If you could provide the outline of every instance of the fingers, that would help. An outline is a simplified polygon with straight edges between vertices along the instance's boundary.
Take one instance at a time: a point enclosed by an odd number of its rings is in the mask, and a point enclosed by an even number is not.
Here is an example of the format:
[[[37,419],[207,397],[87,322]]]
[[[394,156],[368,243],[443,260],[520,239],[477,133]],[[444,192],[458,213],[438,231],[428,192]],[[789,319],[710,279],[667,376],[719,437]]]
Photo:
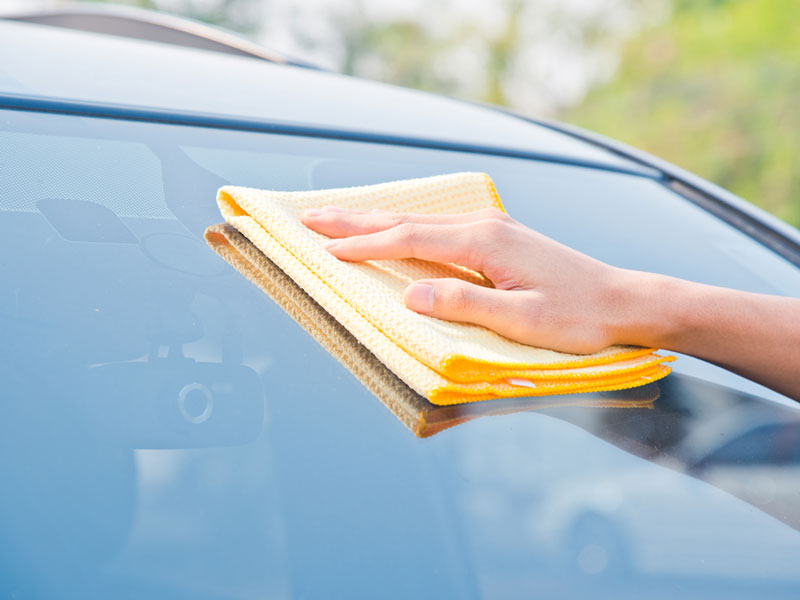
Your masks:
[[[437,224],[441,225],[471,223],[482,219],[503,218],[508,218],[501,210],[489,209],[451,215],[432,215],[393,213],[379,210],[369,212],[346,209],[338,207],[323,207],[325,208],[307,210],[301,216],[301,221],[311,229],[332,238],[339,238],[378,232],[406,223],[423,224]]]
[[[335,216],[324,216],[331,222],[337,221],[366,232],[335,238],[324,246],[337,258],[350,261],[414,258],[443,263],[453,262],[481,272],[487,260],[507,243],[516,223],[502,212],[495,210],[483,210],[465,214],[444,216],[385,213],[356,213],[348,214],[332,211]]]
[[[489,328],[507,337],[521,341],[528,336],[526,324],[529,320],[530,307],[524,301],[529,298],[524,292],[499,290],[480,286],[457,279],[432,279],[416,281],[407,288],[404,298],[407,307],[416,312],[445,320],[476,324]]]
[[[412,223],[408,222],[394,227],[373,233],[332,240],[325,244],[325,248],[339,259],[350,261],[414,258],[443,263],[456,263],[477,271],[481,271],[481,263],[483,255],[480,251],[480,236],[472,224],[439,225]]]

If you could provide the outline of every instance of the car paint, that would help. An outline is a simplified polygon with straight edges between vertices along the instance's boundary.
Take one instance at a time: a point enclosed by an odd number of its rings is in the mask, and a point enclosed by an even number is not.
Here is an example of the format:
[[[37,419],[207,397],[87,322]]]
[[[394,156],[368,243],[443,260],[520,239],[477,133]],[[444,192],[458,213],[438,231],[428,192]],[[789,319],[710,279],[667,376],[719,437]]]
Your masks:
[[[655,172],[602,149],[553,132],[535,124],[521,126],[520,120],[434,95],[325,72],[318,72],[203,51],[6,21],[0,23],[0,32],[6,45],[16,48],[17,59],[4,64],[0,76],[0,89],[10,96],[55,99],[71,103],[142,109],[189,115],[219,116],[230,120],[323,130],[327,129],[385,136],[390,142],[399,139],[441,140],[462,146],[494,147],[508,151],[573,160],[638,171],[651,175]],[[53,69],[49,48],[59,48],[59,60],[76,68]],[[318,97],[320,87],[326,90],[323,98]]]

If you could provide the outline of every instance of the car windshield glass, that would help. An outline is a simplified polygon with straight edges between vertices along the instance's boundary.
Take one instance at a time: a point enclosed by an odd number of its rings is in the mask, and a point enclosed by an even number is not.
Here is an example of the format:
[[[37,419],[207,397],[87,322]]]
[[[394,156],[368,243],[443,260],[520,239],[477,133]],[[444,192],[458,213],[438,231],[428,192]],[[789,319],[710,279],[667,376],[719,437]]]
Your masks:
[[[712,365],[681,356],[648,405],[633,409],[562,407],[474,419],[424,440],[415,437],[367,390],[265,295],[225,263],[202,240],[204,228],[220,221],[214,193],[224,183],[294,191],[347,186],[460,171],[488,172],[513,218],[609,263],[758,292],[800,296],[800,270],[650,178],[538,161],[380,144],[0,110],[0,215],[3,291],[0,297],[2,405],[0,424],[0,596],[49,598],[482,597],[609,597],[664,589],[664,597],[792,597],[800,583],[800,504],[796,501],[799,412],[787,399]]]

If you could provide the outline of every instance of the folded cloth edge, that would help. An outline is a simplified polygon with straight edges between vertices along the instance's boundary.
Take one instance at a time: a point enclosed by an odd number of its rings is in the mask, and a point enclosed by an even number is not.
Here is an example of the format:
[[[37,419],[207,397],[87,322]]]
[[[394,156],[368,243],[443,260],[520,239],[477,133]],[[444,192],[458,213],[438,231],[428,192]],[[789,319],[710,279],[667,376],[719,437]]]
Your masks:
[[[283,310],[360,380],[364,386],[379,398],[404,425],[415,433],[420,424],[420,417],[430,405],[423,397],[409,387],[385,366],[378,372],[365,367],[371,360],[378,362],[377,358],[350,333],[334,320],[339,327],[331,327],[329,332],[320,325],[319,314],[313,313],[325,310],[303,291],[304,297],[299,298],[287,292],[286,287],[290,285],[301,290],[278,266],[265,258],[273,268],[265,273],[263,262],[257,267],[247,255],[246,248],[239,238],[250,244],[246,237],[229,224],[223,223],[207,228],[205,238],[210,247],[243,274],[273,300]],[[352,350],[347,353],[340,351],[341,346],[346,346]]]
[[[536,399],[505,398],[496,400],[491,409],[480,408],[474,403],[439,406],[430,403],[395,375],[349,332],[307,294],[285,273],[264,255],[242,234],[227,222],[207,228],[205,237],[210,247],[255,284],[338,360],[400,420],[416,436],[424,438],[479,417],[500,415],[523,411],[571,406],[576,407],[653,408],[653,403],[658,397],[658,388],[640,387],[637,396],[632,398],[566,396],[563,401],[554,402]],[[261,256],[248,256],[249,249]],[[256,265],[252,259],[260,259]]]
[[[402,372],[394,372],[416,391],[429,399],[433,403],[441,405],[476,401],[502,397],[514,397],[537,396],[572,393],[576,391],[600,391],[622,389],[646,384],[664,376],[670,371],[666,368],[653,373],[651,369],[641,377],[630,376],[606,381],[605,385],[598,385],[596,380],[580,384],[561,382],[532,389],[504,383],[495,383],[484,382],[465,384],[448,380],[418,361],[392,340],[387,338],[392,344],[383,349],[368,348],[373,354],[377,351],[378,358],[392,370],[397,369],[399,363]],[[228,225],[228,231],[232,230],[243,236],[260,254],[264,250],[247,237],[247,231],[255,221],[248,216],[233,218],[235,222]],[[418,366],[415,376],[423,375],[423,382],[407,375],[413,370],[402,366],[410,360]],[[285,254],[279,258],[277,266],[282,269],[279,259],[290,260],[293,256],[274,240],[278,254]],[[273,237],[256,223],[255,233],[265,234],[269,238]],[[216,226],[218,231],[208,230],[211,235],[225,235],[225,231]],[[359,325],[374,328],[365,318]],[[348,303],[342,302],[340,308],[353,310]],[[294,281],[309,293],[308,289],[299,282]],[[390,352],[390,355],[382,355],[381,350]]]
[[[515,361],[493,362],[456,354],[447,355],[439,366],[427,365],[448,380],[462,382],[484,382],[488,380],[503,380],[510,376],[519,377],[543,378],[548,376],[536,372],[569,368],[574,371],[569,378],[595,378],[587,367],[616,363],[652,353],[653,349],[628,346],[606,348],[603,355],[571,355],[568,360],[546,363]],[[247,199],[238,192],[263,191],[227,185],[219,190],[218,201],[222,214],[228,221],[250,231],[246,235],[270,257],[268,249],[261,246],[253,234],[257,227],[281,249],[291,255],[293,260],[299,263],[299,268],[320,279],[319,274],[279,240],[261,223],[249,213],[254,209],[240,204]],[[504,210],[491,178],[486,173],[456,174],[457,175],[481,175],[497,207]],[[321,280],[329,292],[336,295],[368,321],[372,322],[361,310],[323,280]],[[326,301],[312,292],[301,281],[301,286],[324,306]],[[379,331],[394,343],[394,339],[373,323]],[[250,219],[253,223],[247,225],[239,219]],[[377,187],[397,182],[361,187]],[[358,188],[338,188],[336,192]],[[288,192],[287,194],[305,194],[309,192]],[[674,360],[671,356],[663,361]],[[281,265],[285,270],[287,265]]]

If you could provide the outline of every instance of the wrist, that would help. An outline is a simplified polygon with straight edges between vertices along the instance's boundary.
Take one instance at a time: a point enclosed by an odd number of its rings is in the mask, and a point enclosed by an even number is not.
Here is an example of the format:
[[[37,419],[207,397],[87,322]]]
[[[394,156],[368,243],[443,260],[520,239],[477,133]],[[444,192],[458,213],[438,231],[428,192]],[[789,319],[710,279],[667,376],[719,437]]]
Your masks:
[[[625,269],[615,268],[609,279],[609,308],[607,322],[608,334],[613,344],[625,344],[667,349],[675,349],[684,331],[692,328],[688,321],[691,315],[684,313],[683,308],[692,304],[683,300],[688,282],[662,275]]]

